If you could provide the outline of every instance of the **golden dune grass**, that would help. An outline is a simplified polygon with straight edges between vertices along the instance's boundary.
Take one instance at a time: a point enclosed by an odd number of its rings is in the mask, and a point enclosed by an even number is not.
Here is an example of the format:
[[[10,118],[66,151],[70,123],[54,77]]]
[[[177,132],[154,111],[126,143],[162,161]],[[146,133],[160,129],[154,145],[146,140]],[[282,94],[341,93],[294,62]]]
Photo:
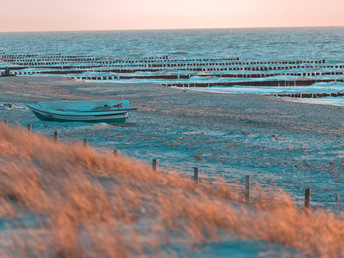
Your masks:
[[[295,249],[299,253],[313,256],[334,257],[344,256],[344,222],[333,214],[320,210],[305,212],[299,209],[281,189],[266,190],[257,185],[252,205],[248,206],[243,202],[241,186],[232,187],[221,181],[196,185],[192,180],[181,177],[175,173],[156,173],[147,165],[131,161],[123,156],[115,157],[110,153],[97,153],[91,149],[78,144],[56,143],[45,137],[29,133],[24,128],[0,126],[0,218],[7,221],[7,229],[0,233],[0,254],[11,257],[16,256],[49,257],[53,256],[72,257],[87,257],[98,256],[109,257],[158,256],[173,255],[173,245],[182,243],[187,248],[212,241],[220,241],[228,236],[246,240],[263,240],[270,243],[277,243]],[[31,215],[37,219],[31,226],[24,221]],[[161,247],[166,244],[172,248]]]

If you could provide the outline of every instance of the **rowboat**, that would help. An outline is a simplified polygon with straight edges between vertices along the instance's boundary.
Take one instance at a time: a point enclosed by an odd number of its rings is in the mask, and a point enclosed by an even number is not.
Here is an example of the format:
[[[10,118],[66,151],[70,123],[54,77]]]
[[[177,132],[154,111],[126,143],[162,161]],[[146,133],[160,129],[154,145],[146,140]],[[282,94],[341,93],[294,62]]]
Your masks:
[[[72,122],[77,122],[98,123],[102,122],[110,124],[119,123],[123,123],[127,120],[129,110],[136,110],[136,108],[130,108],[130,102],[127,100],[108,100],[106,101],[60,101],[40,102],[30,103],[26,105],[40,120],[47,121]]]

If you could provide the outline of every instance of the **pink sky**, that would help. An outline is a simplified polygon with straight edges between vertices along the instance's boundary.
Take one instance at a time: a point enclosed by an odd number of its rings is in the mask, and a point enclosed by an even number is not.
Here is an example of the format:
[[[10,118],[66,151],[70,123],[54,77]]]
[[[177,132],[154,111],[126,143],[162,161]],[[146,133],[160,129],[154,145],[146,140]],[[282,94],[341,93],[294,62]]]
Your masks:
[[[0,32],[17,31],[58,31],[81,30],[115,30],[138,29],[168,29],[201,28],[285,27],[304,26],[344,26],[344,0],[223,0],[105,0],[1,0]]]

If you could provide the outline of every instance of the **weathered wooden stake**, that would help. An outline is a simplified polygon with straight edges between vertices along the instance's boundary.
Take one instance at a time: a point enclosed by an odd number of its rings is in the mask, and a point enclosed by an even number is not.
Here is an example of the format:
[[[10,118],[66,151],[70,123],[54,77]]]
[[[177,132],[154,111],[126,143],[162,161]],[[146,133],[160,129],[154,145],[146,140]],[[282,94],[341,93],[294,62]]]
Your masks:
[[[337,195],[338,209],[340,213],[342,210],[340,200],[340,196],[339,192],[337,192]]]
[[[83,139],[83,143],[84,147],[87,147],[88,145],[88,139],[84,138],[86,139]]]
[[[194,179],[195,183],[199,184],[197,183],[199,183],[199,168],[195,167],[194,168]]]
[[[6,127],[7,125],[8,127],[8,121],[7,120],[3,120],[4,123]]]
[[[310,207],[311,190],[310,188],[306,188],[305,191],[305,198],[304,207],[305,209],[309,209]]]
[[[116,149],[114,149],[114,156],[117,157],[118,155],[118,150]]]
[[[245,178],[245,200],[247,204],[249,204],[250,198],[250,175],[246,175]]]
[[[28,124],[27,128],[29,132],[32,132],[32,124]]]
[[[152,162],[152,167],[154,171],[157,171],[157,159],[153,159]]]
[[[57,142],[58,142],[58,131],[55,130],[54,133],[54,141]]]

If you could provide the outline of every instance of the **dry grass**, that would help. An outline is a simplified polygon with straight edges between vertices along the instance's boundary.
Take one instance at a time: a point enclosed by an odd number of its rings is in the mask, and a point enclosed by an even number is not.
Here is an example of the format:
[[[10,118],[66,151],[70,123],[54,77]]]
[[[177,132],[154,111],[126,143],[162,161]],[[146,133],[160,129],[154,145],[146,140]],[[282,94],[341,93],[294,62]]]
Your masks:
[[[134,162],[124,157],[115,157],[111,154],[101,154],[77,144],[56,143],[44,137],[28,133],[25,129],[0,126],[0,227],[3,220],[7,228],[1,231],[0,252],[1,256],[46,257],[56,256],[65,257],[108,257],[157,256],[173,255],[173,248],[167,250],[166,246],[181,243],[187,248],[210,241],[221,241],[221,237],[228,235],[245,240],[263,240],[267,242],[276,243],[296,249],[298,253],[327,257],[335,257],[344,256],[344,222],[332,214],[319,210],[306,213],[296,207],[290,198],[280,189],[269,191],[258,187],[252,205],[248,206],[243,203],[242,190],[240,186],[233,188],[221,181],[197,186],[191,180],[183,178],[172,172],[167,174],[156,173],[148,166]]]

